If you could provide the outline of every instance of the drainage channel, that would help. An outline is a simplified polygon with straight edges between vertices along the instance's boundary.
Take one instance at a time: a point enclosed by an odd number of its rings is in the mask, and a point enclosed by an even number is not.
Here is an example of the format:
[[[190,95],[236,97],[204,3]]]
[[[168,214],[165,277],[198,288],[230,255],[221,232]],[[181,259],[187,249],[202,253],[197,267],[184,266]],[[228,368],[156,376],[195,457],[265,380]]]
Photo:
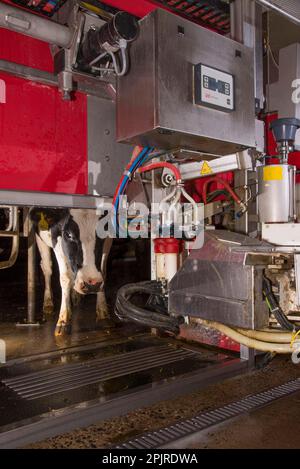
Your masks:
[[[242,399],[211,411],[205,412],[195,416],[189,419],[183,420],[175,424],[153,432],[149,432],[115,447],[115,449],[143,449],[184,448],[211,427],[215,426],[267,405],[274,401],[287,396],[300,390],[300,378],[257,394],[248,396]]]

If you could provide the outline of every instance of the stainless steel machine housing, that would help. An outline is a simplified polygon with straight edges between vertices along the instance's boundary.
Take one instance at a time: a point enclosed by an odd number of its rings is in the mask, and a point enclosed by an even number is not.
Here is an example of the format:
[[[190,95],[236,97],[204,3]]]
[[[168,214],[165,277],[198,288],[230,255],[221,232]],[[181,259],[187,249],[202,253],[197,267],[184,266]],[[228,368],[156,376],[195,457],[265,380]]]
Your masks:
[[[169,313],[181,315],[216,321],[232,326],[248,329],[259,329],[269,326],[269,312],[263,297],[262,288],[263,270],[269,262],[270,251],[271,245],[237,233],[216,230],[205,232],[205,243],[203,248],[193,250],[169,284]]]
[[[252,49],[165,11],[157,10],[142,20],[140,24],[140,36],[131,48],[131,67],[129,73],[118,80],[117,109],[117,137],[119,142],[128,142],[144,145],[152,145],[168,149],[178,147],[194,149],[220,155],[231,154],[244,148],[255,147],[254,53]],[[200,65],[219,71],[223,75],[233,77],[235,109],[227,110],[213,109],[202,104],[195,104],[195,67]]]

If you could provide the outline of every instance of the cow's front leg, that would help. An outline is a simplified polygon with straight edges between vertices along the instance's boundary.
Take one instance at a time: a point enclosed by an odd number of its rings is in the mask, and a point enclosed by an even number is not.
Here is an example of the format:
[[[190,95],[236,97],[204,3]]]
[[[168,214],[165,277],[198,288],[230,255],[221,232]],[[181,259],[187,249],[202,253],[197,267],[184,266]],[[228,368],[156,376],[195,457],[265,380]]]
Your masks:
[[[51,284],[52,268],[51,249],[40,237],[39,235],[36,235],[37,246],[40,253],[41,259],[41,266],[44,276],[45,282],[45,286],[43,306],[43,313],[45,318],[52,316],[54,310],[53,299]]]
[[[98,322],[109,319],[109,312],[104,291],[102,291],[97,294],[96,314],[96,321]]]
[[[101,323],[103,325],[108,326],[106,327],[114,326],[114,324],[111,320],[104,290],[102,290],[97,294],[96,315],[96,319],[97,323]],[[101,261],[101,270],[103,278],[104,284],[105,284],[107,273],[107,267],[108,257],[112,246],[113,240],[112,238],[106,238],[103,245],[103,249]]]
[[[61,307],[58,320],[55,331],[55,335],[59,336],[71,333],[71,320],[72,316],[71,303],[71,290],[73,287],[73,275],[67,272],[60,275],[60,281],[62,292],[62,296]]]
[[[71,333],[71,319],[72,315],[71,304],[71,291],[73,287],[74,283],[74,276],[69,265],[65,256],[62,250],[60,242],[59,241],[54,251],[59,265],[60,279],[60,283],[62,292],[62,296],[61,305],[59,316],[55,331],[55,336],[60,336]]]

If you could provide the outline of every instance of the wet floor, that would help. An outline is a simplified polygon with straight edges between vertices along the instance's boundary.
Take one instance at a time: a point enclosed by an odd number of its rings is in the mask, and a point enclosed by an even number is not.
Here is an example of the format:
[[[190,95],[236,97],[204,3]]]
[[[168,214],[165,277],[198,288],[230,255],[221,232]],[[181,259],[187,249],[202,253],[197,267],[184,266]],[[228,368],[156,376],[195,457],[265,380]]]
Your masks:
[[[33,448],[106,448],[116,446],[120,443],[148,431],[154,431],[179,421],[232,402],[246,396],[260,392],[300,377],[300,368],[292,363],[289,357],[283,356],[275,358],[265,369],[253,371],[245,375],[227,380],[210,386],[198,392],[155,404],[129,413],[125,416],[103,421],[89,427],[78,430],[29,446]],[[211,431],[196,447],[203,448],[300,448],[300,442],[300,394],[297,393],[257,411],[252,414],[247,414],[239,419],[228,423],[223,427]]]
[[[200,372],[215,365],[219,366],[231,362],[231,358],[197,347],[189,348],[172,339],[164,339],[144,334],[121,340],[106,340],[91,349],[84,347],[77,352],[69,350],[65,354],[53,353],[44,358],[32,357],[26,361],[20,361],[0,367],[0,434],[10,429],[28,424],[30,419],[39,417],[44,418],[47,413],[52,413],[60,409],[73,408],[84,405],[89,406],[98,403],[102,405],[106,402],[120,397],[121,393],[125,397],[134,392],[162,384],[172,383],[175,379],[179,380],[186,375],[190,376],[194,373]]]
[[[120,327],[113,313],[117,290],[124,284],[144,280],[149,278],[148,268],[140,269],[141,255],[137,256],[132,244],[124,243],[118,243],[113,249],[110,259],[106,289],[107,300],[112,317],[116,320],[117,327],[111,331],[100,324],[96,324],[96,294],[80,298],[80,304],[73,308],[72,335],[61,338],[55,338],[54,331],[60,306],[61,296],[56,262],[54,259],[54,269],[52,283],[53,289],[55,310],[52,318],[46,322],[43,321],[42,309],[44,282],[42,273],[37,260],[36,279],[36,318],[37,326],[26,326],[27,296],[26,286],[27,270],[26,243],[23,238],[21,245],[21,250],[17,263],[13,268],[6,270],[0,270],[0,339],[5,340],[7,360],[11,360],[32,355],[94,343],[109,338],[114,338],[130,336],[137,331],[144,331],[140,328],[130,326]],[[147,257],[148,245],[141,245],[138,252]]]

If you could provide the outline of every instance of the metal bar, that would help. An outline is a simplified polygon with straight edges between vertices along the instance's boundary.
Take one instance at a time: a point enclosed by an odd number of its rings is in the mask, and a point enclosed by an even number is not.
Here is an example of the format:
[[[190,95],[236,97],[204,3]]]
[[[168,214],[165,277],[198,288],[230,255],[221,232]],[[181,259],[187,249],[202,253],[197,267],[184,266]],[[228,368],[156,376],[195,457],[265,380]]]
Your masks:
[[[231,38],[236,41],[242,43],[244,43],[244,26],[243,28],[244,11],[243,6],[244,0],[234,0],[234,1],[230,3],[231,33]]]
[[[0,232],[0,237],[12,237],[12,244],[10,256],[8,260],[0,262],[0,269],[6,269],[12,267],[15,263],[17,259],[19,252],[19,237],[20,239],[19,228],[18,207],[13,207],[12,210],[12,231],[10,232],[6,231],[2,232]]]
[[[36,306],[36,285],[35,281],[36,267],[36,245],[35,234],[33,224],[28,216],[29,231],[28,242],[28,254],[27,267],[28,265],[27,274],[27,324],[35,324]]]
[[[55,394],[77,389],[93,384],[100,383],[106,380],[110,379],[111,374],[109,370],[105,374],[97,376],[97,371],[84,376],[85,382],[82,381],[82,377],[78,377],[73,379],[65,379],[63,383],[59,381],[56,386],[55,384],[44,389],[35,389],[27,391],[28,392],[17,391],[18,395],[27,400],[33,400],[54,395]],[[134,364],[128,368],[128,372],[137,372],[154,368],[170,364],[188,358],[187,356],[179,358],[175,356],[167,358],[154,360],[152,365],[150,362],[148,365],[142,364],[138,366]],[[128,373],[120,370],[111,377],[114,379],[124,376]]]
[[[18,191],[0,190],[0,205],[13,205],[25,207],[37,206],[50,207],[82,208],[85,209],[103,209],[104,205],[111,203],[112,198],[107,198],[95,196],[75,195],[55,193],[28,191]]]
[[[17,236],[19,233],[15,231],[0,231],[0,238],[3,237],[1,238],[5,237],[8,238]]]
[[[178,354],[178,349],[163,345],[145,348],[126,353],[126,357],[122,354],[107,358],[97,358],[81,363],[66,365],[56,368],[39,371],[18,376],[14,378],[3,379],[2,382],[16,391],[19,391],[34,386],[44,386],[45,381],[51,385],[57,379],[66,379],[73,376],[79,377],[83,374],[91,371],[110,372],[112,377],[115,368],[125,370],[133,365],[139,365],[141,361],[143,364],[147,363],[152,365],[153,357],[159,359],[168,356],[171,351],[171,355]],[[195,352],[189,351],[188,353],[195,356]],[[184,349],[179,349],[180,352]]]
[[[4,3],[0,3],[0,27],[21,33],[22,34],[44,41],[57,46],[67,48],[71,45],[73,33],[72,29],[41,17],[19,9]]]
[[[77,72],[72,74],[73,78],[76,84],[76,89],[80,92],[110,100],[115,100],[115,77],[111,76],[109,79],[92,77]],[[59,85],[58,77],[51,73],[5,60],[0,60],[0,71],[24,79],[49,86],[58,87]]]
[[[262,17],[263,13],[261,6],[256,4],[255,0],[235,0],[230,4],[231,16],[231,38],[236,41],[254,49],[255,87],[255,94],[257,109],[256,108],[257,113],[263,108],[264,104],[263,73],[263,51],[262,47],[263,33]]]
[[[300,306],[300,256],[299,254],[295,254],[294,257],[295,274],[296,290],[296,305],[299,306]]]
[[[0,71],[28,80],[43,84],[44,85],[54,86],[58,87],[58,79],[54,74],[37,69],[26,66],[12,62],[4,60],[0,60]]]
[[[233,154],[227,156],[218,158],[210,161],[193,162],[185,163],[180,165],[180,169],[182,180],[186,181],[188,180],[197,179],[201,177],[205,177],[223,172],[234,171],[242,168],[242,162],[241,162],[238,154]]]
[[[257,2],[266,7],[273,10],[289,19],[291,21],[299,25],[300,23],[300,18],[295,16],[282,8],[280,5],[277,5],[272,2],[268,0],[256,0]],[[300,8],[298,14],[299,16],[300,14]],[[299,5],[297,5],[297,8],[299,8]],[[298,0],[297,0],[297,4],[298,4]]]

